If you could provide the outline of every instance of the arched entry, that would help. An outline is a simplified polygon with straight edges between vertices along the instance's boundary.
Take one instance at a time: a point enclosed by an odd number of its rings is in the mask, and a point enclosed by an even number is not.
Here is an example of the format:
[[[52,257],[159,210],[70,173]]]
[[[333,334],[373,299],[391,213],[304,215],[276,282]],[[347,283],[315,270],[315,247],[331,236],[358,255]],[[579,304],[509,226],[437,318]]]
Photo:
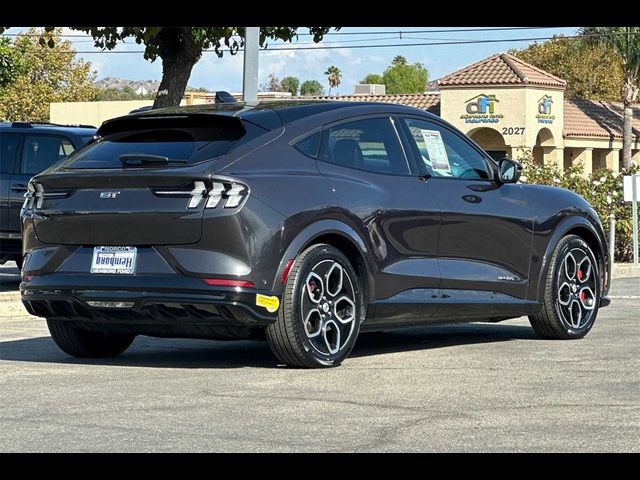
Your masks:
[[[499,132],[491,128],[485,127],[481,127],[468,132],[468,135],[486,151],[490,156],[496,160],[499,160],[507,156],[508,150],[503,137]]]
[[[534,147],[532,152],[534,160],[536,163],[541,165],[545,163],[545,159],[555,148],[555,143],[554,139],[553,134],[549,129],[545,127],[540,130],[537,135],[536,139],[536,143]]]

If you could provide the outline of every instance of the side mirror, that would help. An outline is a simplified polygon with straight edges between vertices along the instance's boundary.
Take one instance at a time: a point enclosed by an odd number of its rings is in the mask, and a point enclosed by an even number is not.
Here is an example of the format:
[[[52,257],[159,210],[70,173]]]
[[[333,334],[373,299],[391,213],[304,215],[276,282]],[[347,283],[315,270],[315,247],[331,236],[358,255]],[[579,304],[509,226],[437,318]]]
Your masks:
[[[511,159],[507,158],[503,158],[499,163],[498,174],[498,179],[500,183],[516,183],[519,179],[521,175],[523,167],[521,163]]]

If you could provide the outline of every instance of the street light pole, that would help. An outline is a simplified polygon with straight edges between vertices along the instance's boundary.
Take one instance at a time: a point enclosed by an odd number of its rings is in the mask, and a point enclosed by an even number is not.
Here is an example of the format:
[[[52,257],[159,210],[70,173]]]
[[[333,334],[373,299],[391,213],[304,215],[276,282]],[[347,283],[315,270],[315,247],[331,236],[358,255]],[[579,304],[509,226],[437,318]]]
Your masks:
[[[632,186],[631,184],[632,198],[632,229],[633,239],[632,243],[633,253],[633,259],[634,265],[638,266],[638,209],[637,205],[638,201],[637,181],[638,175],[634,174],[631,177]]]
[[[259,41],[259,35],[260,27],[245,27],[244,63],[243,78],[243,100],[248,105],[256,105],[258,102],[257,98],[258,80]]]

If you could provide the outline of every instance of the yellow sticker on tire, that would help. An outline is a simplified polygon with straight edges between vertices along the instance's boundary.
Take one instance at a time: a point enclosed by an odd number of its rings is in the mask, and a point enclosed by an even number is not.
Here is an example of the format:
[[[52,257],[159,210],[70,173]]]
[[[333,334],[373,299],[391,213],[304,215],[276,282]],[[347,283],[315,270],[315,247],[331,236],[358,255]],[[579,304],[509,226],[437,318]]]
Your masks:
[[[256,305],[259,306],[264,307],[268,312],[273,313],[277,311],[279,307],[279,298],[276,296],[269,296],[260,294],[256,294]]]

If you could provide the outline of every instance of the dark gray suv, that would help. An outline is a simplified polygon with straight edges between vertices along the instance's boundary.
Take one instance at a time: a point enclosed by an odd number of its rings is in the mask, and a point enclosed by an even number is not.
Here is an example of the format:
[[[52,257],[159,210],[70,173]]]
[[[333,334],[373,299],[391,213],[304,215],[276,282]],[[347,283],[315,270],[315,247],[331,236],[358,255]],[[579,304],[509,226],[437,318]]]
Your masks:
[[[71,153],[87,143],[96,132],[96,127],[85,125],[70,126],[50,124],[18,122],[9,123],[1,122],[0,128],[0,265],[9,260],[15,260],[20,269],[22,264],[20,212],[29,179],[33,176],[45,170],[57,162],[64,159]]]
[[[266,338],[279,361],[298,368],[336,366],[348,355],[360,332],[435,322],[498,321],[529,314],[534,330],[545,338],[581,338],[591,330],[600,307],[608,305],[609,262],[603,229],[595,211],[579,195],[564,189],[517,183],[522,166],[507,157],[497,162],[461,132],[439,118],[417,109],[391,104],[289,101],[244,105],[208,105],[151,111],[109,120],[100,126],[96,141],[31,180],[22,212],[24,259],[21,288],[23,302],[30,313],[46,318],[53,339],[67,353],[81,357],[106,357],[124,352],[137,335],[207,338]]]

